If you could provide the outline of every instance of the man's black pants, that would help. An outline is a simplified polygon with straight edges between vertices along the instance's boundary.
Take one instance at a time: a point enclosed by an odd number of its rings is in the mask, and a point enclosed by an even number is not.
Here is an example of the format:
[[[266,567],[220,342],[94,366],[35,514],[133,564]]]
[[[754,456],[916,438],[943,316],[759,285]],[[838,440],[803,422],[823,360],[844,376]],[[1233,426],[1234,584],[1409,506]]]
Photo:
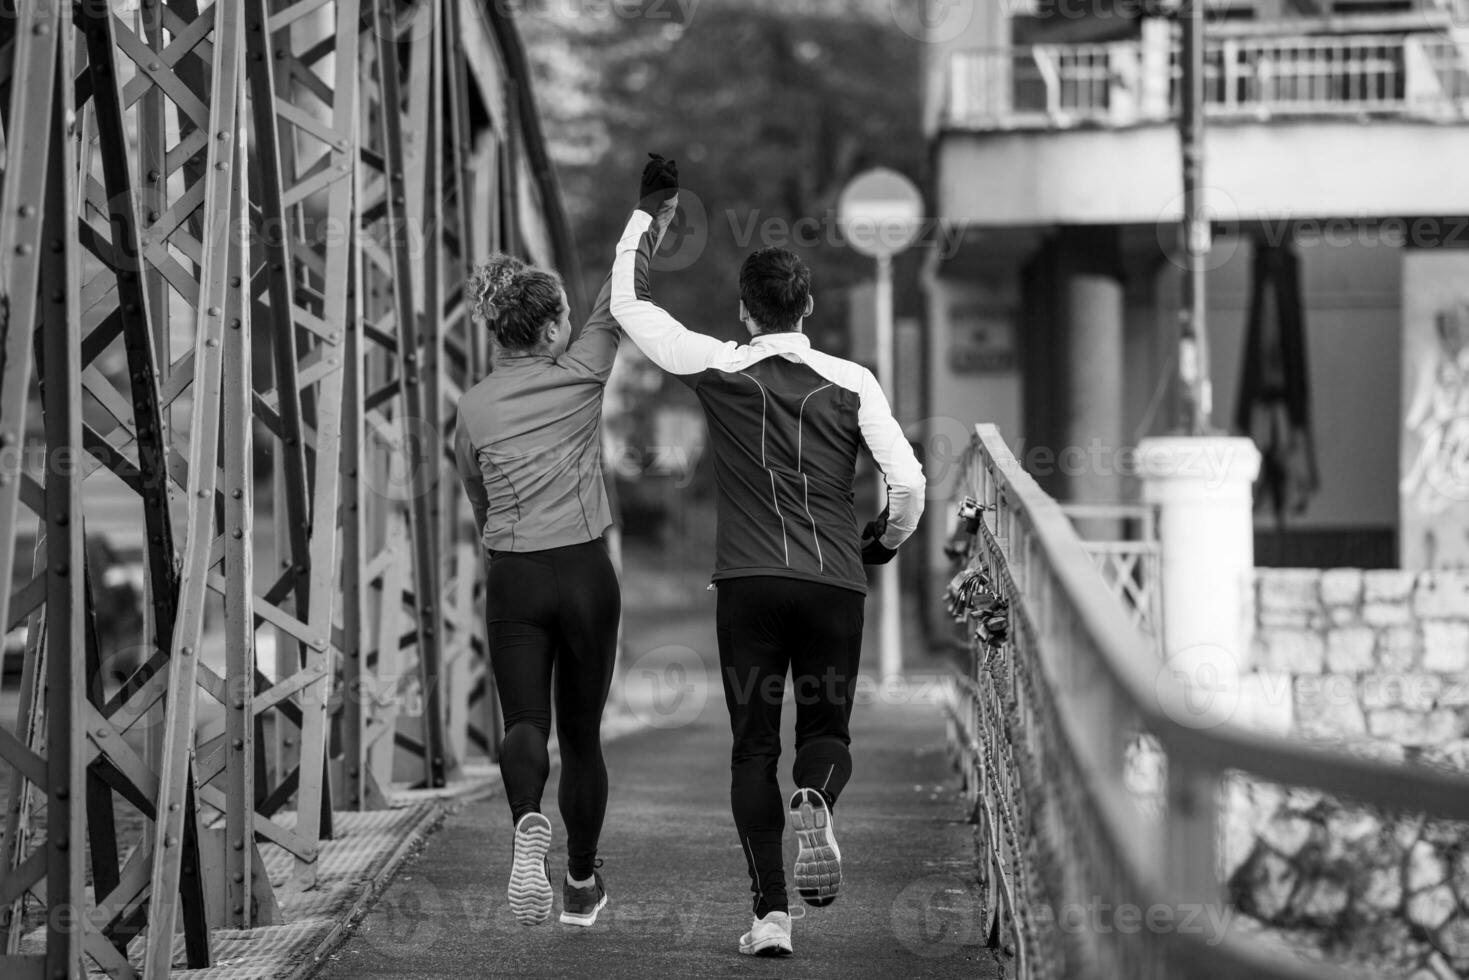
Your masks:
[[[766,576],[729,579],[718,582],[717,631],[722,677],[733,737],[731,764],[731,801],[735,821],[749,869],[756,916],[788,908],[782,853],[785,806],[776,777],[780,750],[780,714],[789,670],[796,717],[794,776],[795,786],[818,789],[833,805],[851,776],[849,725],[860,659],[865,597],[857,591],[807,581]]]

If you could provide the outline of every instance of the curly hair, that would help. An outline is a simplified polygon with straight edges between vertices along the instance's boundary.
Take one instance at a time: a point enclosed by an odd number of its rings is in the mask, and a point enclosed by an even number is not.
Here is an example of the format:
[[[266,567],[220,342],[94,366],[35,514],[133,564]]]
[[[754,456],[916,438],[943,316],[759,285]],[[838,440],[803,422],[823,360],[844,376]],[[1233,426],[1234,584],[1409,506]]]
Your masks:
[[[556,273],[537,268],[504,253],[496,253],[473,270],[466,287],[472,313],[483,321],[502,350],[519,353],[535,349],[541,342],[545,325],[560,316],[562,280]]]

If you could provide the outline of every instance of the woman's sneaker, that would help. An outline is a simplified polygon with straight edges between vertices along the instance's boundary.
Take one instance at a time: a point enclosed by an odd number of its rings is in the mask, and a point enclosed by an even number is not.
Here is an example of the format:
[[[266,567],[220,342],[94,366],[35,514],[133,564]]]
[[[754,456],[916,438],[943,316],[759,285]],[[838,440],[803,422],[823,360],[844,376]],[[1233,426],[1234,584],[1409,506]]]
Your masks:
[[[594,882],[590,885],[579,887],[572,884],[569,878],[563,883],[563,910],[560,916],[560,923],[582,927],[589,927],[595,924],[598,913],[607,905],[608,899],[600,871],[594,871]]]
[[[739,952],[742,954],[769,957],[792,955],[791,930],[791,920],[787,911],[770,911],[765,917],[753,919],[751,930],[740,937]]]
[[[798,852],[795,865],[794,884],[798,893],[807,904],[817,907],[827,906],[836,898],[842,881],[840,852],[833,833],[832,814],[822,794],[815,789],[801,788],[790,799],[790,818],[798,843]]]
[[[553,902],[553,893],[548,871],[547,856],[551,841],[551,826],[549,820],[541,813],[527,813],[516,825],[513,847],[513,863],[507,893],[510,907],[517,920],[523,925],[537,925],[549,919]]]

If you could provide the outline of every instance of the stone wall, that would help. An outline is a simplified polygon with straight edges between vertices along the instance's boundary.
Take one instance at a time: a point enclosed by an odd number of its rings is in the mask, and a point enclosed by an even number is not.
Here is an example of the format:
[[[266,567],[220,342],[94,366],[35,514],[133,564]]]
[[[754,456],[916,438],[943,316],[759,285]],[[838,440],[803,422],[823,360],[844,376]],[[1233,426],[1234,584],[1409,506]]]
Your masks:
[[[1247,670],[1257,694],[1267,702],[1253,715],[1271,720],[1271,726],[1304,738],[1371,743],[1408,761],[1443,761],[1455,766],[1465,758],[1469,733],[1469,573],[1333,570],[1262,570],[1257,574],[1256,637]]]
[[[1469,574],[1338,570],[1261,570],[1257,576],[1256,639],[1245,671],[1249,721],[1287,735],[1392,762],[1469,771]],[[1469,976],[1469,826],[1425,821],[1420,814],[1380,812],[1320,794],[1236,777],[1229,781],[1223,867],[1234,907],[1304,946],[1372,969],[1376,975],[1430,980]]]

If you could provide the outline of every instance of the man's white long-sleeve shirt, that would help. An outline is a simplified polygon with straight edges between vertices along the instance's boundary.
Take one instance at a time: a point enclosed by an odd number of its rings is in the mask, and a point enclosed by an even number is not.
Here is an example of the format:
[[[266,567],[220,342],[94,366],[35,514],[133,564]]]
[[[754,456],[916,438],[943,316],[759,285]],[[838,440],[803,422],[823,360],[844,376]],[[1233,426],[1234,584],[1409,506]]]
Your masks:
[[[612,274],[611,313],[628,335],[657,366],[679,377],[696,392],[706,416],[719,489],[715,580],[756,575],[812,580],[865,592],[858,526],[853,507],[856,459],[862,446],[869,450],[887,483],[889,518],[880,543],[895,549],[915,531],[924,506],[925,480],[921,467],[874,376],[863,366],[813,350],[807,337],[795,332],[762,334],[745,346],[692,332],[650,300],[647,282],[656,231],[649,213],[635,211],[619,244]]]

